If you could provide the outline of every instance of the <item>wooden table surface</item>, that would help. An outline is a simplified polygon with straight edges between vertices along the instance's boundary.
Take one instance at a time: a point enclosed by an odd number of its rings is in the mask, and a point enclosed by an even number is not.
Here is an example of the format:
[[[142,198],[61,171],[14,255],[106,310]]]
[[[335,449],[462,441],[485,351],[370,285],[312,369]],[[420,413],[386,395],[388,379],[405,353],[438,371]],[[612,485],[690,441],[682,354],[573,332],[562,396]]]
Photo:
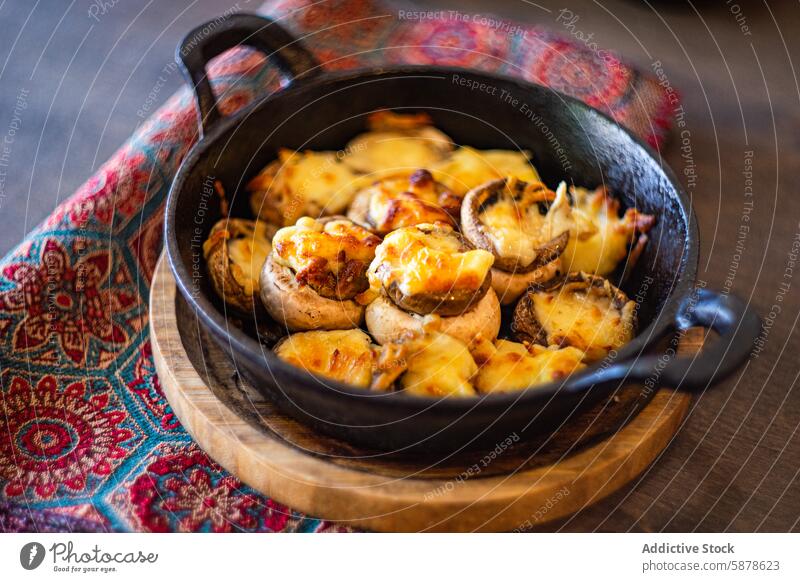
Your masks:
[[[732,378],[696,397],[686,422],[660,460],[629,487],[556,527],[568,531],[800,531],[800,394],[796,386],[800,367],[800,335],[794,332],[800,312],[800,256],[800,93],[798,82],[800,62],[800,5],[796,2],[723,2],[665,2],[593,1],[568,0],[564,2],[493,3],[502,15],[563,29],[558,11],[566,7],[579,18],[573,28],[600,45],[616,49],[630,60],[652,70],[654,61],[660,61],[668,83],[682,94],[685,123],[662,152],[691,194],[700,225],[702,250],[698,277],[715,289],[726,289],[747,299],[770,324],[760,353]],[[480,11],[485,2],[439,3],[463,11]]]

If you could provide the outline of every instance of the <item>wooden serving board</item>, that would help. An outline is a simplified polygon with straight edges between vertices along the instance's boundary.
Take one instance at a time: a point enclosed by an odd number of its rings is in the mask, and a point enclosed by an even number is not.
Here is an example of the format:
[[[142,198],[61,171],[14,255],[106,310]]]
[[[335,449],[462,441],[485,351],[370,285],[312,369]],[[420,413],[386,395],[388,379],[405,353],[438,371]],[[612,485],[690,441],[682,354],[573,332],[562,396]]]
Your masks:
[[[688,410],[690,395],[662,388],[647,403],[641,386],[626,387],[602,404],[577,415],[554,435],[531,442],[502,443],[493,451],[460,454],[446,458],[421,458],[360,449],[316,432],[282,414],[237,374],[229,358],[208,336],[187,304],[176,293],[176,284],[163,256],[156,270],[150,297],[150,330],[155,362],[163,391],[181,422],[208,454],[245,483],[280,502],[311,515],[379,531],[497,531],[539,527],[591,505],[629,482],[651,463],[670,441]],[[692,330],[681,341],[682,351],[695,352],[703,342],[703,330]]]

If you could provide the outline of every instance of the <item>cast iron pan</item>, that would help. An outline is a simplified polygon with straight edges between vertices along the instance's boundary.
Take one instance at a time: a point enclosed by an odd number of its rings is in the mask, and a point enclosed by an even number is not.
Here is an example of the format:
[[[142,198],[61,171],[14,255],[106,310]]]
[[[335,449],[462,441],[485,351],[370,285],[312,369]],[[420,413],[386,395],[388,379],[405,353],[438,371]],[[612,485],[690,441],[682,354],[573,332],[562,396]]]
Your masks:
[[[321,431],[362,446],[383,450],[449,451],[490,446],[515,433],[523,438],[555,429],[581,406],[593,403],[629,381],[699,391],[733,372],[748,355],[761,326],[758,317],[735,297],[695,287],[699,235],[689,202],[672,174],[646,146],[604,114],[572,98],[537,84],[477,71],[433,66],[400,66],[324,74],[313,56],[276,23],[254,15],[238,14],[191,32],[177,50],[177,59],[196,93],[202,138],[187,155],[170,189],[166,212],[166,249],[181,294],[249,381],[291,415]],[[628,205],[658,217],[645,252],[620,284],[639,303],[639,334],[614,356],[564,381],[521,392],[472,398],[427,399],[397,392],[380,395],[324,379],[279,361],[256,337],[241,330],[211,289],[202,258],[202,242],[221,215],[219,201],[208,185],[218,179],[232,196],[230,216],[250,216],[243,185],[276,156],[277,148],[337,150],[365,128],[366,115],[382,108],[405,112],[424,111],[457,143],[482,148],[530,149],[537,169],[551,188],[563,179],[588,187],[604,184]],[[221,116],[206,76],[206,63],[215,56],[240,43],[264,52],[276,63],[285,87],[229,117]],[[657,341],[694,325],[714,329],[720,337],[694,358],[677,357],[671,349],[650,355]]]

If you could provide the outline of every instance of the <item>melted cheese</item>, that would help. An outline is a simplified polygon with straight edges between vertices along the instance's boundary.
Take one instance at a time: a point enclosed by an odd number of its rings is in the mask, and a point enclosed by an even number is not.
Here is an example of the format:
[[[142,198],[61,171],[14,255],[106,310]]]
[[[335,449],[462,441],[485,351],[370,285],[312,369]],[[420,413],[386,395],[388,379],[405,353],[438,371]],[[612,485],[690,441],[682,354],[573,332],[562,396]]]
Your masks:
[[[348,153],[343,162],[360,173],[383,175],[429,167],[439,162],[451,147],[451,142],[442,134],[432,128],[420,128],[412,132],[394,131],[374,131],[362,134],[350,142],[346,149]]]
[[[468,191],[487,182],[509,176],[528,182],[539,182],[540,178],[525,152],[506,150],[477,150],[463,145],[444,161],[433,167],[433,173],[436,179],[458,194],[464,194]]]
[[[302,217],[295,226],[281,228],[273,239],[274,254],[278,263],[291,269],[296,273],[300,273],[309,268],[324,268],[336,274],[349,260],[358,260],[366,265],[371,262],[380,239],[365,229],[347,220],[333,220],[324,224],[310,217]]]
[[[586,353],[588,359],[593,360],[602,359],[611,349],[618,349],[633,338],[633,329],[626,323],[629,310],[633,308],[633,302],[629,302],[622,313],[616,308],[608,296],[565,288],[553,293],[533,293],[533,304],[536,316],[545,331],[549,345],[567,345],[575,347]]]
[[[404,295],[411,295],[423,293],[446,294],[455,289],[478,290],[483,283],[494,261],[494,255],[483,250],[460,251],[460,241],[450,227],[441,227],[432,233],[424,232],[420,228],[435,228],[429,224],[416,227],[403,228],[390,233],[376,250],[375,257],[368,273],[372,289],[387,288],[395,282]]]
[[[582,362],[584,353],[574,347],[560,348],[544,348],[532,345],[533,353],[529,352],[523,344],[505,340],[498,340],[494,353],[483,363],[473,381],[476,388],[483,393],[516,391],[562,379],[585,366]]]
[[[279,159],[268,167],[248,184],[248,188],[258,194],[250,201],[255,213],[261,215],[267,211],[267,207],[275,206],[283,224],[292,224],[300,216],[307,214],[315,215],[340,213],[347,207],[356,191],[365,184],[361,177],[354,173],[350,167],[341,162],[340,153],[329,151],[315,152],[311,151],[299,152],[283,149],[279,153]]]
[[[254,237],[232,239],[227,242],[229,260],[231,261],[231,273],[235,280],[244,290],[247,295],[253,295],[258,288],[261,270],[271,250],[271,245],[265,236],[252,236]]]
[[[620,261],[625,260],[636,229],[635,215],[627,213],[622,219],[618,215],[616,205],[610,201],[602,190],[591,192],[583,188],[573,188],[572,193],[574,203],[573,214],[581,220],[584,227],[578,235],[571,238],[562,256],[565,267],[570,271],[579,271],[606,276],[614,271]]]
[[[402,227],[439,222],[452,223],[451,217],[439,204],[440,187],[432,179],[424,180],[415,180],[408,176],[394,176],[377,182],[367,190],[369,198],[368,219],[378,232],[387,233]]]
[[[369,336],[359,329],[341,331],[315,331],[296,333],[283,340],[275,349],[276,355],[288,363],[322,376],[365,388],[370,386],[374,366],[375,352]]]
[[[467,346],[453,337],[440,333],[433,333],[415,342],[415,348],[409,359],[406,371],[400,379],[401,385],[408,393],[421,396],[470,396],[476,394],[470,380],[478,369]]]
[[[221,239],[225,241],[229,271],[234,280],[243,290],[244,294],[251,296],[258,291],[260,273],[264,263],[271,249],[265,223],[261,221],[255,221],[236,219],[227,220],[223,219],[215,225],[210,236],[203,244],[204,257],[208,259],[210,254]]]
[[[382,233],[387,233],[403,227],[427,223],[444,222],[450,224],[452,220],[447,212],[434,203],[427,202],[410,193],[405,192],[392,196],[380,192],[370,198],[369,214],[371,223],[375,225],[375,231]]]
[[[540,247],[573,227],[570,208],[566,194],[566,186],[563,182],[559,187],[557,194],[546,215],[540,213],[536,197],[524,194],[522,199],[516,200],[508,195],[500,197],[496,202],[485,207],[478,218],[500,257],[516,260],[521,267],[529,266],[536,258]]]
[[[584,352],[574,347],[559,348],[554,346],[548,347],[533,345],[531,349],[532,356],[538,367],[538,374],[534,380],[533,385],[538,384],[559,381],[573,373],[586,367]]]

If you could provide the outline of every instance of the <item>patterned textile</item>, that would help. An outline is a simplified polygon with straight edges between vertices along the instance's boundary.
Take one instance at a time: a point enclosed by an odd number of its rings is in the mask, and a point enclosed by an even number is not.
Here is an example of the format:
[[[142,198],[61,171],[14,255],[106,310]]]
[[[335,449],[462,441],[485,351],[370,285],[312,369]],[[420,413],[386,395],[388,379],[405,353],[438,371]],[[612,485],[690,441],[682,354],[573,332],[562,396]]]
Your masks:
[[[197,136],[193,101],[188,90],[182,90],[147,121],[119,151],[42,225],[0,263],[0,531],[318,531],[342,528],[298,513],[260,495],[223,470],[201,450],[181,426],[161,392],[148,339],[147,293],[162,244],[162,218],[165,196],[178,165]],[[669,130],[668,97],[654,79],[541,28],[516,28],[513,34],[500,28],[456,21],[407,21],[377,2],[361,0],[283,0],[268,4],[266,11],[303,39],[329,70],[391,62],[438,63],[500,71],[549,85],[606,111],[656,146]],[[276,74],[259,53],[238,48],[217,59],[210,72],[224,112],[230,113],[277,86]]]

